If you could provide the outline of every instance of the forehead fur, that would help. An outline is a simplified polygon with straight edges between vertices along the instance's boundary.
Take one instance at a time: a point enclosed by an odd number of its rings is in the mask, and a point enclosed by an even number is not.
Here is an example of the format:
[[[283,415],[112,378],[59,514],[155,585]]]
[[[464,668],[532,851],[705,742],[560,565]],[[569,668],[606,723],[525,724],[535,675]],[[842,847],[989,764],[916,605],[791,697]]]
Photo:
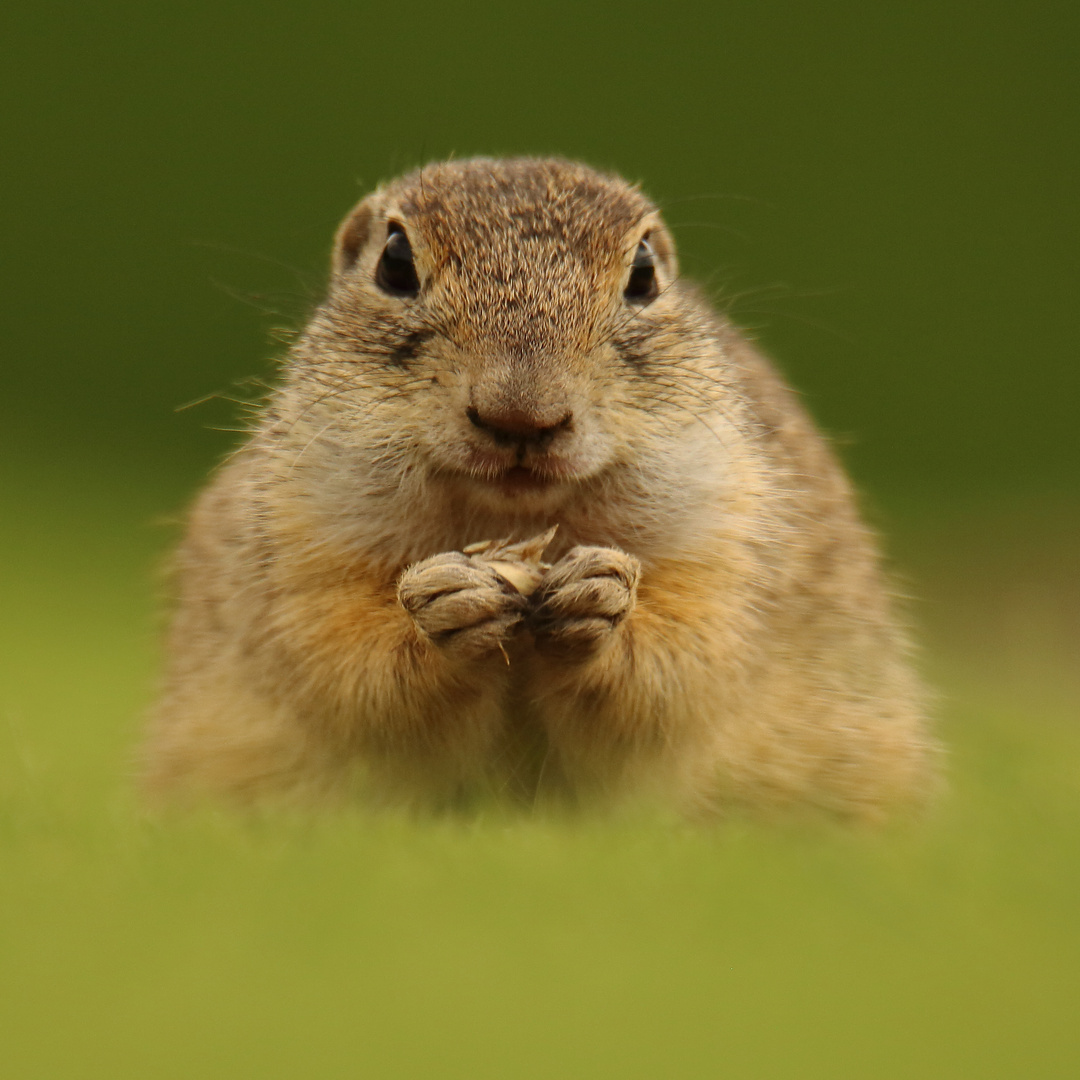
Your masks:
[[[654,208],[645,197],[618,177],[606,176],[580,164],[557,159],[475,159],[430,165],[396,181],[388,192],[422,227],[429,240],[452,247],[468,237],[488,241],[512,237],[519,240],[552,239],[580,249],[599,247],[609,248],[612,234],[623,235]]]
[[[656,209],[638,190],[617,177],[606,176],[580,164],[557,159],[474,159],[428,165],[392,183],[385,191],[387,208],[399,208],[411,232],[421,236],[437,269],[448,271],[459,312],[467,311],[471,329],[502,338],[531,338],[558,330],[576,337],[588,332],[600,296],[618,288],[637,240],[630,238],[632,229]]]

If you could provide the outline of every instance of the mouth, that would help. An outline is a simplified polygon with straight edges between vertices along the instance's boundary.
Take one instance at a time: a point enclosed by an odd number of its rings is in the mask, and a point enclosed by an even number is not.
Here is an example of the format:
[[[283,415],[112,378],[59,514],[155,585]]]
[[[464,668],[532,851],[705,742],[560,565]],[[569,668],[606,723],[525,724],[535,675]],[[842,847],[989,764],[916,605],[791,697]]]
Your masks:
[[[540,473],[525,466],[515,465],[492,476],[485,477],[484,481],[506,495],[511,496],[547,491],[560,482],[555,477]]]
[[[550,508],[553,500],[559,500],[568,495],[592,474],[583,468],[579,456],[553,453],[514,455],[470,448],[458,459],[435,470],[452,483],[458,494],[467,500],[475,497],[489,506],[497,505],[505,509],[511,504],[536,508],[542,504]]]
[[[499,502],[524,500],[531,503],[536,498],[549,496],[560,490],[565,490],[576,478],[568,460],[549,458],[541,462],[526,464],[488,458],[470,460],[466,466],[450,470],[448,475],[454,476],[459,484],[463,483],[476,494],[489,499],[493,497]]]

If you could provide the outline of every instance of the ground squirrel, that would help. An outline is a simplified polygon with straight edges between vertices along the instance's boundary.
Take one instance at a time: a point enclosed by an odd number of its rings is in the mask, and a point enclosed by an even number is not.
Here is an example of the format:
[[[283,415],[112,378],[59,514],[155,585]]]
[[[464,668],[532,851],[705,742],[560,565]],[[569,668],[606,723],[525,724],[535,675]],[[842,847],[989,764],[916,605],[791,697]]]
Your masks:
[[[921,803],[933,785],[935,746],[925,729],[922,694],[883,582],[874,541],[858,517],[848,480],[797,400],[768,362],[678,274],[673,242],[653,203],[627,182],[561,159],[462,160],[427,166],[378,189],[351,211],[336,235],[328,295],[301,334],[247,439],[197,500],[175,562],[176,607],[167,641],[167,673],[145,750],[145,780],[151,793],[202,792],[244,800],[360,797],[380,803],[449,807],[492,796],[527,806],[657,800],[688,815],[809,809],[872,822]],[[470,548],[479,540],[524,540],[557,526],[538,587],[527,597]]]

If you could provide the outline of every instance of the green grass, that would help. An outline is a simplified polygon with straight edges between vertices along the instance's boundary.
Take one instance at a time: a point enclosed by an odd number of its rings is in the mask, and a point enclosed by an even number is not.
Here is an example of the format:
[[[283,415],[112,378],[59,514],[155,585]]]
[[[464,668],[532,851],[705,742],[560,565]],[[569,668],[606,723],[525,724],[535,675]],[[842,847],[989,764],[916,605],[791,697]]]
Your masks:
[[[910,514],[894,545],[919,585],[928,669],[942,691],[941,727],[951,750],[951,793],[929,823],[877,836],[732,824],[709,831],[664,821],[568,822],[500,819],[419,823],[353,814],[327,819],[274,815],[246,821],[212,813],[156,822],[140,815],[127,784],[128,761],[155,672],[152,562],[168,535],[147,522],[176,495],[85,479],[59,487],[43,475],[14,493],[0,525],[4,586],[0,662],[0,1073],[13,1078],[538,1077],[1071,1077],[1080,1070],[1080,922],[1080,708],[1074,527],[1049,513],[1026,515],[1027,526],[1003,526],[1016,514]]]

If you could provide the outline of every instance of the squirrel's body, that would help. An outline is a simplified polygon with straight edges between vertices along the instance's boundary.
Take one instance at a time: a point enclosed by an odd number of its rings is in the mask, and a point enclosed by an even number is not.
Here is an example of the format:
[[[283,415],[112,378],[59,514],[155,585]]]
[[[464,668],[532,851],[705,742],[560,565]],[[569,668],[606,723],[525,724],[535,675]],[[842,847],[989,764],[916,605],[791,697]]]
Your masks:
[[[848,483],[827,446],[774,370],[676,274],[672,244],[651,203],[620,181],[562,161],[475,160],[429,167],[374,193],[338,231],[332,288],[299,342],[253,434],[198,501],[177,559],[178,606],[168,641],[169,670],[147,750],[147,783],[158,792],[178,787],[246,799],[362,795],[382,801],[445,806],[478,791],[522,801],[660,799],[691,815],[712,810],[814,808],[869,821],[923,800],[932,783],[934,748],[923,727],[922,694],[891,613],[872,539],[858,519]],[[462,549],[482,539],[531,537],[554,525],[559,529],[544,557],[554,564],[529,600]]]

